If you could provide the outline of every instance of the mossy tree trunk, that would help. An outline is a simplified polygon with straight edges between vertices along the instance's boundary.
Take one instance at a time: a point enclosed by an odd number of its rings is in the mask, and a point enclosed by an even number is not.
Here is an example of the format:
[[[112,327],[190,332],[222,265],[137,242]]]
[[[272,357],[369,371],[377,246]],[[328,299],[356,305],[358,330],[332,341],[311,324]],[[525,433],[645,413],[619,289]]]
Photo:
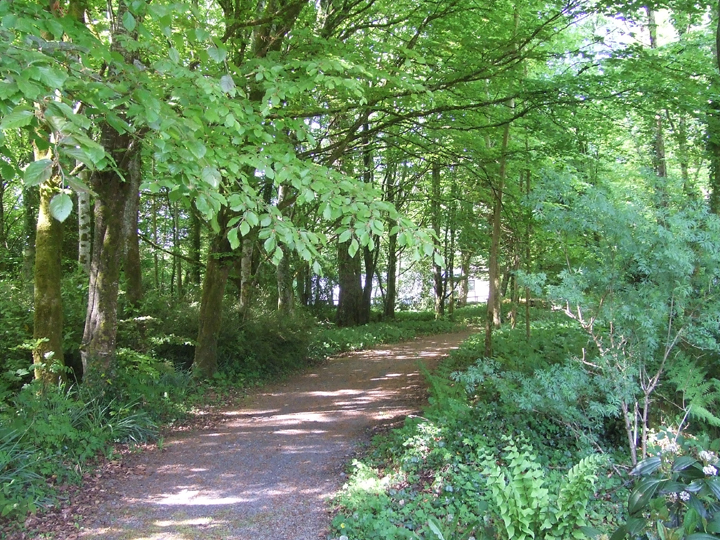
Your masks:
[[[52,216],[50,210],[50,202],[61,186],[61,180],[58,175],[54,175],[40,186],[40,198],[35,237],[34,307],[34,325],[33,336],[37,343],[33,350],[33,360],[35,368],[35,378],[47,384],[56,384],[61,378],[63,372],[56,367],[64,365],[62,342],[63,330],[63,309],[61,293],[62,223]],[[45,153],[36,151],[36,160],[51,159],[49,151]]]
[[[209,248],[207,263],[203,284],[197,343],[194,356],[193,367],[194,372],[203,377],[210,377],[217,371],[217,344],[222,322],[222,304],[228,276],[233,260],[231,252],[231,247],[222,226],[221,231],[213,237]],[[224,211],[219,218],[220,224],[225,222]]]

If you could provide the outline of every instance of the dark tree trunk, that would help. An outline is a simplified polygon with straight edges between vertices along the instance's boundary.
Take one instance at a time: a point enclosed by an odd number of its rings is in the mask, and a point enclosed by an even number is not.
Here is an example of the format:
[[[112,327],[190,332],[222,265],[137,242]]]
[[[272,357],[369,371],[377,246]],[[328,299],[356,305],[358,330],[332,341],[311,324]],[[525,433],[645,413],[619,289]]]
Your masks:
[[[339,298],[336,319],[337,325],[343,327],[349,327],[361,324],[362,301],[363,291],[361,284],[361,263],[360,256],[357,251],[352,258],[348,252],[350,241],[338,245]]]
[[[217,343],[222,323],[222,304],[229,271],[232,264],[231,248],[223,229],[212,240],[209,248],[206,271],[204,279],[200,312],[198,336],[193,365],[194,371],[202,377],[211,377],[217,370]]]
[[[199,286],[201,283],[200,260],[202,223],[196,211],[191,210],[190,215],[191,222],[190,229],[190,258],[193,262],[190,268],[190,280],[194,285]]]
[[[89,284],[89,297],[81,353],[85,384],[106,390],[116,374],[116,344],[119,277],[124,244],[124,225],[125,207],[130,194],[130,183],[125,181],[113,170],[94,172],[92,182],[93,188],[97,196],[95,207],[95,227],[93,243],[93,253]],[[127,170],[128,163],[139,149],[127,136],[120,136],[108,126],[103,126],[103,140],[106,150],[114,149],[114,158],[122,170]]]
[[[143,296],[142,279],[142,273],[139,244],[138,227],[138,218],[140,195],[139,189],[141,180],[141,151],[136,151],[131,159],[128,169],[129,176],[128,199],[125,211],[125,233],[126,257],[124,263],[124,269],[127,290],[126,294],[129,306],[133,308],[138,308]]]
[[[366,247],[363,250],[363,255],[365,274],[365,279],[363,284],[362,297],[362,304],[360,316],[360,324],[367,324],[370,320],[372,301],[373,281],[373,277],[375,274],[377,262],[377,251],[373,251]]]
[[[395,308],[397,292],[397,234],[390,234],[388,241],[387,264],[387,275],[386,290],[384,308],[384,317],[388,319],[395,319]]]
[[[63,309],[61,293],[62,224],[50,214],[50,203],[54,195],[58,193],[61,183],[60,177],[55,175],[40,186],[40,198],[35,239],[34,307],[34,329],[33,336],[35,340],[44,339],[33,350],[33,360],[35,367],[35,377],[47,384],[56,384],[63,374],[52,367],[53,364],[64,365],[62,342],[63,330]],[[43,159],[49,156],[36,155],[36,159]]]

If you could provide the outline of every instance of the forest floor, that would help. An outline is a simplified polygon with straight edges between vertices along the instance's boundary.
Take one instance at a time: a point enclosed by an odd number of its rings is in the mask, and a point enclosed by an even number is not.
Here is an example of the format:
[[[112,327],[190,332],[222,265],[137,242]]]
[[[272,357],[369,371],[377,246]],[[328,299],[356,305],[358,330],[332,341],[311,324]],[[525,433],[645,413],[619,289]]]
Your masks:
[[[171,434],[157,447],[108,464],[81,487],[70,506],[49,516],[33,518],[26,525],[35,532],[22,535],[26,538],[137,540],[290,540],[329,539],[330,514],[328,500],[344,483],[346,467],[354,455],[359,454],[375,432],[400,425],[407,415],[418,412],[428,395],[418,361],[431,368],[472,333],[466,332],[431,336],[336,357],[306,372],[257,391],[233,406],[216,411],[192,430]]]

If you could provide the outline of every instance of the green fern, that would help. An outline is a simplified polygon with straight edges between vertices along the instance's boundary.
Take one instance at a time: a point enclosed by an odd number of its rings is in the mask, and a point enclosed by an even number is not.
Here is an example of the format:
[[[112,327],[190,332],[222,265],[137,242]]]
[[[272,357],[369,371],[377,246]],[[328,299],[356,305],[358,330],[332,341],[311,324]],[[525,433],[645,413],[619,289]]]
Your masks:
[[[716,427],[720,427],[720,418],[710,410],[716,410],[720,401],[720,382],[716,379],[708,379],[705,370],[692,361],[685,358],[679,358],[668,372],[669,380],[675,387],[677,392],[682,394],[682,405],[685,412],[690,417]]]
[[[597,478],[595,474],[602,461],[601,456],[589,456],[572,468],[558,486],[554,486],[539,464],[531,446],[524,441],[519,447],[510,437],[505,437],[508,442],[503,455],[504,466],[499,465],[493,456],[485,456],[483,473],[487,476],[487,484],[494,513],[501,519],[503,527],[499,531],[502,538],[509,540],[561,540],[584,537],[581,528],[587,526],[586,510],[588,502],[592,496],[594,483]]]

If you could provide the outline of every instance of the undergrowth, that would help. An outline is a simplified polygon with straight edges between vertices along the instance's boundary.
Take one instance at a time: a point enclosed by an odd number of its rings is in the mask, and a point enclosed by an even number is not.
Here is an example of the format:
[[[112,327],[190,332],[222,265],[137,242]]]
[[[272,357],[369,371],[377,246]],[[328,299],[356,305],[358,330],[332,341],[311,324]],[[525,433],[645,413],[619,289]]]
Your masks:
[[[370,452],[360,461],[355,461],[349,481],[336,499],[333,536],[351,540],[376,539],[460,539],[577,538],[609,532],[618,525],[627,492],[619,475],[609,474],[613,465],[612,451],[597,453],[608,425],[602,420],[591,424],[591,436],[580,436],[580,426],[571,426],[567,420],[582,411],[583,400],[572,402],[580,388],[555,377],[539,384],[535,376],[562,368],[571,354],[589,345],[583,334],[554,314],[535,312],[531,339],[526,341],[523,329],[505,329],[495,334],[496,354],[492,360],[482,360],[485,336],[473,335],[446,359],[433,375],[427,374],[431,389],[430,405],[421,417],[408,418],[404,427],[376,439]],[[565,400],[543,410],[541,404],[566,391]],[[565,407],[564,416],[557,411]]]

